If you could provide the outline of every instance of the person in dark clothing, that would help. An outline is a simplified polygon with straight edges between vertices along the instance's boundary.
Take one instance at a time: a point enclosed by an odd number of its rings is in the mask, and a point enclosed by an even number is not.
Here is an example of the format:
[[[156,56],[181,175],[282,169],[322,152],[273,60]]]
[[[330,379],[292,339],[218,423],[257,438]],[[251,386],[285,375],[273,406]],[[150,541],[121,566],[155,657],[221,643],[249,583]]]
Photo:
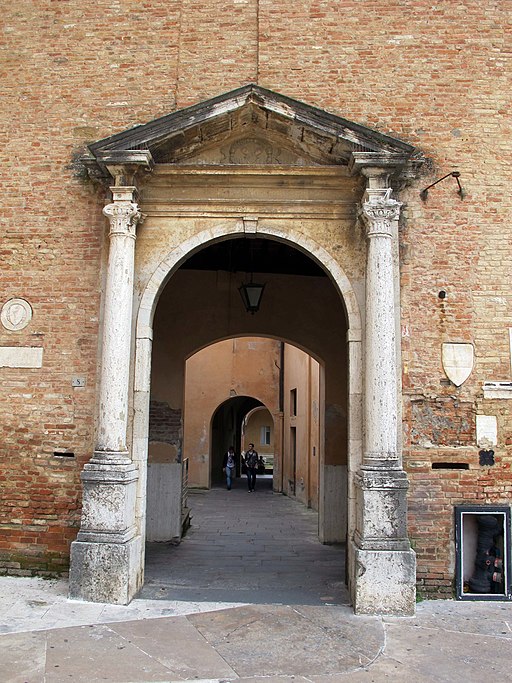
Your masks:
[[[255,489],[256,483],[256,476],[258,465],[258,454],[256,450],[254,450],[254,444],[249,444],[249,450],[245,454],[245,461],[247,472],[248,491],[252,493]]]
[[[236,463],[235,454],[233,446],[230,446],[227,452],[225,453],[223,461],[223,471],[226,476],[226,481],[227,489],[231,491],[232,483],[236,475]]]

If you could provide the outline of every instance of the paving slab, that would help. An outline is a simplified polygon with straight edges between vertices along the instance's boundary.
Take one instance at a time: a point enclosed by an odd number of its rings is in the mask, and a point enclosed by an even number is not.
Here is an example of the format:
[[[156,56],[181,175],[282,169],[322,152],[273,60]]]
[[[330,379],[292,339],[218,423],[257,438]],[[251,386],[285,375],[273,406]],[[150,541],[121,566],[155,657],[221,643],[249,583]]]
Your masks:
[[[146,558],[146,581],[139,597],[146,599],[177,599],[189,601],[202,601],[210,597],[219,601],[262,604],[349,604],[349,599],[344,580],[345,562],[345,545],[322,545],[318,540],[318,514],[284,495],[272,493],[269,480],[265,480],[258,492],[249,496],[243,487],[229,491],[219,488],[190,494],[190,504],[193,511],[191,526],[180,546],[162,543],[148,544]]]
[[[188,618],[203,636],[242,677],[258,674],[267,676],[284,675],[290,676],[345,672],[370,663],[377,657],[384,643],[384,632],[381,622],[367,619],[359,621],[352,615],[337,608],[320,608],[252,605],[230,610],[219,611],[215,613],[192,615]]]
[[[128,641],[108,625],[101,624],[56,630],[48,633],[47,642],[47,652],[44,683],[59,683],[66,681],[93,683],[106,680],[119,683],[132,680],[161,681],[169,678],[169,670],[153,657]]]
[[[316,515],[283,497],[261,491],[256,495],[227,498],[223,490],[199,495],[193,531],[178,548],[158,547],[146,569],[151,580],[146,592],[127,606],[96,604],[67,600],[67,580],[0,577],[0,683],[47,683],[111,681],[117,683],[160,683],[185,680],[200,683],[376,683],[383,681],[425,683],[481,683],[488,680],[512,680],[512,602],[426,601],[418,604],[415,617],[365,617],[353,615],[343,581],[343,547],[322,546],[316,539]],[[216,536],[215,512],[229,505],[231,532]],[[247,505],[252,516],[261,519],[256,532],[246,523]],[[236,515],[245,520],[237,529]]]
[[[46,665],[46,634],[42,632],[35,633],[9,634],[0,636],[0,682],[5,683],[37,683],[44,680]]]

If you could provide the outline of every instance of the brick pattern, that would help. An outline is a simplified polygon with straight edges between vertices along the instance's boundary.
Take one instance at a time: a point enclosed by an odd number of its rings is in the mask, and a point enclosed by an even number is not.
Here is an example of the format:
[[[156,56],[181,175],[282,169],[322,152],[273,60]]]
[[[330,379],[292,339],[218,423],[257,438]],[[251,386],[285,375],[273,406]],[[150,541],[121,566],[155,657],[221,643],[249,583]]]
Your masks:
[[[20,333],[0,329],[0,345],[44,346],[42,370],[3,369],[0,373],[0,565],[6,571],[53,570],[66,564],[69,544],[76,532],[80,513],[80,471],[93,449],[99,310],[105,226],[101,213],[105,191],[85,183],[73,161],[85,144],[252,81],[417,145],[429,158],[420,180],[401,192],[404,203],[400,232],[402,294],[404,417],[404,461],[411,478],[410,529],[418,555],[419,580],[428,593],[449,592],[453,574],[453,505],[463,501],[509,503],[511,490],[512,433],[509,402],[484,400],[481,385],[486,380],[511,380],[508,329],[512,324],[509,268],[511,253],[508,224],[511,213],[510,44],[511,16],[500,3],[471,0],[456,2],[327,0],[97,0],[91,7],[79,1],[19,0],[2,8],[0,60],[3,111],[0,128],[2,205],[1,234],[0,305],[12,297],[25,297],[35,310],[31,324]],[[444,341],[473,342],[476,366],[470,379],[460,388],[444,384],[439,350]],[[477,413],[498,415],[499,441],[494,468],[479,468],[473,425]],[[419,189],[453,169],[459,169],[467,197],[461,202],[452,178],[432,189],[426,202],[419,200]],[[432,470],[431,463],[452,458],[470,463],[469,471]],[[86,387],[75,389],[70,385],[73,374],[86,377]],[[76,455],[68,460],[52,455],[61,448]],[[440,288],[448,292],[445,300],[438,299]]]
[[[149,423],[149,442],[161,442],[181,446],[182,432],[182,428],[181,424],[182,414],[181,410],[172,409],[166,402],[151,400],[150,404]]]

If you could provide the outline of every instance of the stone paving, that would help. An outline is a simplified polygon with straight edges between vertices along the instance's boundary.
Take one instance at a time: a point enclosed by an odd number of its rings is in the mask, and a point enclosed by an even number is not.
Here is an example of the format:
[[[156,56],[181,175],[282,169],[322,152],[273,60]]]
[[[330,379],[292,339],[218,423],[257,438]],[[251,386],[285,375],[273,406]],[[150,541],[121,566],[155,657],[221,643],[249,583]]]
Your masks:
[[[262,488],[254,494],[247,494],[241,484],[231,492],[220,490],[190,494],[194,513],[192,529],[179,547],[158,544],[148,550],[147,581],[141,595],[127,607],[67,601],[67,581],[0,576],[0,683],[124,682],[141,683],[193,680],[202,683],[234,682],[247,683],[349,683],[391,681],[478,683],[488,680],[509,680],[512,657],[512,607],[510,603],[434,601],[419,603],[415,617],[358,617],[351,612],[343,582],[343,547],[321,546],[316,540],[316,514],[283,497]]]
[[[321,545],[318,540],[318,517],[315,512],[284,496],[271,493],[271,477],[260,478],[257,482],[257,490],[249,495],[244,479],[238,479],[231,491],[219,488],[189,493],[189,502],[192,512],[192,526],[179,546],[155,543],[148,546],[146,564],[146,582],[139,597],[149,599],[165,598],[192,601],[215,600],[231,602],[294,604],[350,604],[344,581],[345,550],[343,545]]]

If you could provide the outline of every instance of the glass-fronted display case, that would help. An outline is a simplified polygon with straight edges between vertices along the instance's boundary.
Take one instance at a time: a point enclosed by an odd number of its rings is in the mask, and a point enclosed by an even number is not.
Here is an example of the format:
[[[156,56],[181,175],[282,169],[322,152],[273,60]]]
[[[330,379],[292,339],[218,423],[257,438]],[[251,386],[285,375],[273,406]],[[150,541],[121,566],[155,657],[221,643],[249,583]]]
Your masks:
[[[512,600],[510,580],[510,506],[455,506],[456,548],[456,590],[457,598],[463,600]]]

